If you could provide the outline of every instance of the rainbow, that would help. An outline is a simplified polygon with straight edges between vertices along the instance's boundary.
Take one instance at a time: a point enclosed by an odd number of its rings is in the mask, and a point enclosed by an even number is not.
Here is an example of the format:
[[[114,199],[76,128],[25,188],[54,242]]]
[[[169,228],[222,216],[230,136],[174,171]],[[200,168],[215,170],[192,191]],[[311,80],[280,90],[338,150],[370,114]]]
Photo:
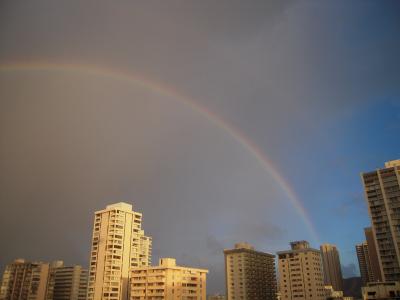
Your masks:
[[[261,149],[240,130],[213,112],[204,107],[199,105],[196,101],[184,95],[172,88],[157,82],[152,81],[132,73],[113,69],[84,64],[62,63],[36,62],[11,62],[0,64],[0,72],[15,71],[72,71],[106,77],[113,79],[135,84],[152,91],[175,99],[195,111],[214,124],[229,134],[247,151],[252,154],[263,167],[273,178],[278,183],[280,188],[286,195],[301,217],[315,243],[319,243],[318,234],[299,198],[289,184],[279,172],[273,163]]]

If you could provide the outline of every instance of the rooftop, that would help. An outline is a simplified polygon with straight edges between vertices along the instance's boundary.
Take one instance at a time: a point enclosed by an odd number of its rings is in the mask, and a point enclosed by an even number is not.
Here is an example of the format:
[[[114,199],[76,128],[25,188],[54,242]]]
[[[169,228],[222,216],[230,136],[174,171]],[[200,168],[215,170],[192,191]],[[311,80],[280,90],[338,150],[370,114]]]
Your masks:
[[[125,202],[117,202],[119,203],[110,204],[106,206],[106,209],[118,208],[119,209],[127,211],[132,211],[133,207],[132,205]]]
[[[304,240],[300,241],[295,241],[290,243],[292,251],[293,250],[297,250],[306,249],[310,248],[309,242],[308,242]]]
[[[254,246],[251,245],[251,244],[244,242],[240,242],[242,243],[236,243],[235,245],[235,249],[246,249],[253,250],[255,249]]]
[[[400,159],[396,159],[398,160],[394,160],[386,162],[385,163],[385,168],[395,167],[396,166],[400,166]]]

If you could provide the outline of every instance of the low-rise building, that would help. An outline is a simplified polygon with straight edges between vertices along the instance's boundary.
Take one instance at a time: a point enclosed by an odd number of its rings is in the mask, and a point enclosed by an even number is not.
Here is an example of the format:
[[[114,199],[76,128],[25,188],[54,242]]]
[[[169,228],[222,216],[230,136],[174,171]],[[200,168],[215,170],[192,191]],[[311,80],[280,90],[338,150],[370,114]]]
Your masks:
[[[325,299],[328,300],[345,300],[343,299],[349,300],[349,298],[352,299],[352,297],[344,297],[343,291],[338,291],[334,290],[333,286],[329,285],[325,285],[324,289],[325,291]]]
[[[206,299],[206,275],[209,270],[188,267],[178,266],[176,264],[176,260],[172,258],[161,258],[159,262],[159,266],[151,266],[134,268],[131,270],[130,297],[131,300],[145,300],[149,299],[166,300],[189,300]]]
[[[362,287],[362,294],[363,300],[399,300],[400,298],[400,282],[369,282],[366,287]]]

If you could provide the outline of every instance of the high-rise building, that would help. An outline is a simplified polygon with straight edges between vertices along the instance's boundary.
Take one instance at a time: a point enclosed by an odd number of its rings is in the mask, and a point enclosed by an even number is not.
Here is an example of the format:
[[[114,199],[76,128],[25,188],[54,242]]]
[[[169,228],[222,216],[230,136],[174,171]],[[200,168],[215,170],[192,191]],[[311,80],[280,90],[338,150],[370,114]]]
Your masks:
[[[209,270],[188,267],[176,266],[176,260],[172,258],[161,258],[159,261],[159,266],[140,267],[132,269],[131,274],[131,287],[130,300],[145,300],[149,299],[166,300],[179,300],[183,299],[188,300],[206,299],[206,275]]]
[[[365,228],[364,231],[365,231],[366,241],[362,243],[356,245],[356,250],[362,282],[362,285],[365,286],[370,282],[381,282],[382,280],[381,271],[379,266],[379,262],[374,238],[373,233],[371,228]]]
[[[60,260],[50,263],[49,270],[49,274],[47,282],[46,295],[46,300],[53,300],[54,292],[55,280],[55,276],[57,268],[62,267],[64,266],[64,262]]]
[[[382,280],[387,281],[400,281],[400,160],[385,162],[385,168],[366,173],[361,173],[369,213],[372,223],[372,229],[377,248],[378,258],[382,276]]]
[[[65,266],[59,267],[55,269],[54,284],[53,295],[52,300],[86,300],[87,286],[87,270],[83,268],[80,265],[70,266],[71,267]]]
[[[132,210],[132,205],[121,202],[114,204],[108,205],[106,209],[95,212],[91,254],[89,269],[88,291],[87,296],[87,300],[127,300],[129,297],[129,281],[131,268],[147,266],[151,264],[151,255],[152,241],[150,237],[145,236],[141,227],[142,221],[142,214]]]
[[[364,229],[366,240],[368,247],[368,251],[370,262],[370,267],[372,275],[372,282],[380,282],[382,281],[382,277],[381,270],[379,264],[378,252],[377,251],[376,244],[372,229],[373,228],[369,227]]]
[[[340,261],[339,253],[335,245],[327,244],[322,244],[320,248],[322,258],[324,275],[324,279],[325,285],[331,285],[335,291],[343,291],[343,280]]]
[[[49,272],[49,264],[40,262],[29,262],[22,259],[18,259],[6,266],[5,272],[4,272],[0,289],[0,300],[46,300],[46,289]]]
[[[236,300],[240,299],[247,300],[275,300],[277,295],[277,289],[275,267],[275,255],[254,250],[254,247],[246,243],[235,244],[235,249],[230,249],[224,250],[225,260],[226,286],[226,294],[227,300]]]
[[[283,251],[278,252],[278,262],[279,282],[281,297],[282,300],[295,300],[299,299],[308,300],[325,300],[325,295],[323,269],[321,255],[320,251],[309,247],[309,243],[305,241],[291,242],[291,250]]]
[[[370,260],[368,244],[367,242],[362,242],[364,243],[357,244],[356,247],[356,251],[359,264],[360,273],[362,282],[362,286],[367,286],[365,285],[369,282],[373,282],[373,273],[372,273]]]

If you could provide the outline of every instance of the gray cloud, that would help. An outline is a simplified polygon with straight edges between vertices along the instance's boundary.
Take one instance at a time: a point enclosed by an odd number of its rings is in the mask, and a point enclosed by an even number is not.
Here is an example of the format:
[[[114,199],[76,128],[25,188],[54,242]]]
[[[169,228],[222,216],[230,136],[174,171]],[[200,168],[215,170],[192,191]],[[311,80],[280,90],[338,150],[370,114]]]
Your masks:
[[[209,250],[211,255],[221,255],[221,253],[223,253],[224,248],[223,244],[219,241],[217,239],[215,236],[208,236],[206,242],[207,242],[207,246]]]
[[[4,209],[0,211],[1,237],[11,242],[3,248],[2,265],[18,256],[33,259],[63,259],[70,263],[87,264],[93,212],[111,202],[124,201],[133,202],[135,209],[144,213],[144,229],[154,239],[154,261],[163,256],[174,257],[186,264],[197,262],[204,268],[219,264],[222,254],[214,245],[220,240],[228,248],[239,239],[246,239],[261,245],[266,241],[279,239],[279,213],[284,211],[294,219],[302,223],[295,209],[286,210],[288,202],[274,180],[244,148],[224,130],[207,121],[204,117],[173,99],[138,86],[81,73],[51,71],[1,74],[0,86],[1,110],[0,195]],[[223,282],[215,278],[217,272],[210,275],[211,282]],[[240,227],[234,224],[240,220]],[[246,219],[251,218],[255,225]],[[213,255],[208,257],[211,248]]]

